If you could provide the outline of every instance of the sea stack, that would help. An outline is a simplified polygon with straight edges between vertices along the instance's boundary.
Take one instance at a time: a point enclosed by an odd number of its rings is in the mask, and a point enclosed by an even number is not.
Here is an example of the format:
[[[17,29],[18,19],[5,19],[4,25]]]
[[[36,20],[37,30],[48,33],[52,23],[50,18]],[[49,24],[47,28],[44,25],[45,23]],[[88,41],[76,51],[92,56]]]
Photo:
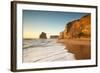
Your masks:
[[[51,34],[50,39],[58,39],[60,37],[57,35],[52,35]]]
[[[42,39],[47,39],[46,33],[44,32],[41,33],[39,38]]]

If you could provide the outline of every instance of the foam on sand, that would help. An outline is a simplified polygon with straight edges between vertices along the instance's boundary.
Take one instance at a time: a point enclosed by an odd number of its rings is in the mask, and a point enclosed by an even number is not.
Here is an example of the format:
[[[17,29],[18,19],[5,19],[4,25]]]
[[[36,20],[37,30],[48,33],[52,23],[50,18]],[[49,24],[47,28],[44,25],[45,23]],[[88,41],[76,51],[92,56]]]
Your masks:
[[[31,62],[47,62],[60,61],[75,60],[74,54],[70,53],[66,50],[64,49],[65,47],[63,44],[59,43],[57,43],[55,39],[43,39],[45,40],[41,39],[36,39],[34,40],[24,40],[24,41],[23,45],[24,43],[23,48],[23,62],[28,62],[26,63]]]

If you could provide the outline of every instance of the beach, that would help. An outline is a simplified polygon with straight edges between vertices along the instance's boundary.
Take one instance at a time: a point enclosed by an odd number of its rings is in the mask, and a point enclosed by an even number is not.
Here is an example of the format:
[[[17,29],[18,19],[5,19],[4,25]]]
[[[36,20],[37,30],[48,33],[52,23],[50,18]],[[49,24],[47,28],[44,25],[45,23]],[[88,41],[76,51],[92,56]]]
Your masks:
[[[76,39],[59,39],[61,40],[55,39],[48,39],[42,40],[44,39],[40,39],[36,40],[38,39],[32,40],[24,40],[23,43],[24,41],[23,48],[23,61],[24,63],[37,62],[51,62],[60,61],[79,60],[91,59],[91,49],[90,45],[91,47],[90,41],[91,43],[90,39],[86,38],[76,38],[78,39],[74,38]]]
[[[90,38],[74,38],[76,39],[72,38],[74,39],[62,39],[58,40],[58,42],[63,44],[67,47],[65,49],[74,54],[75,55],[75,59],[78,60],[92,59],[91,58],[91,42]]]
[[[23,54],[22,52],[23,56],[23,63],[27,63],[38,62],[53,62],[66,61],[75,60],[74,54],[67,51],[69,50],[65,49],[66,46],[61,43],[58,43],[57,40],[59,39],[35,39],[33,40],[24,40],[23,43]]]

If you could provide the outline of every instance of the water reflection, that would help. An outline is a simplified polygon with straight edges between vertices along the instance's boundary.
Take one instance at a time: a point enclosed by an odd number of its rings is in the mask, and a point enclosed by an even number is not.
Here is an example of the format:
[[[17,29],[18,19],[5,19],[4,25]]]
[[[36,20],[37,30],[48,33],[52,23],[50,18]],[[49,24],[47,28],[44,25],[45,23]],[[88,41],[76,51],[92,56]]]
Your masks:
[[[70,52],[74,54],[75,54],[75,58],[78,60],[86,59],[90,59],[91,57],[91,48],[90,44],[88,45],[77,45],[73,44],[75,45],[69,44],[67,44],[65,49],[66,49]]]

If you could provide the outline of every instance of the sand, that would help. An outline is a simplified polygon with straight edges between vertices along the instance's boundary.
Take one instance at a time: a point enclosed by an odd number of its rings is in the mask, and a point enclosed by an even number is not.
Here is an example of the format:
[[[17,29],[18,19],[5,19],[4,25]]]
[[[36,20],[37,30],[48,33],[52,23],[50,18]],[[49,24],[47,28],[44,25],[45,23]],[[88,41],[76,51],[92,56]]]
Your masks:
[[[65,49],[74,54],[76,59],[76,60],[80,60],[91,59],[91,42],[89,38],[79,38],[75,39],[64,39],[58,40],[58,42],[63,44],[67,47]]]

